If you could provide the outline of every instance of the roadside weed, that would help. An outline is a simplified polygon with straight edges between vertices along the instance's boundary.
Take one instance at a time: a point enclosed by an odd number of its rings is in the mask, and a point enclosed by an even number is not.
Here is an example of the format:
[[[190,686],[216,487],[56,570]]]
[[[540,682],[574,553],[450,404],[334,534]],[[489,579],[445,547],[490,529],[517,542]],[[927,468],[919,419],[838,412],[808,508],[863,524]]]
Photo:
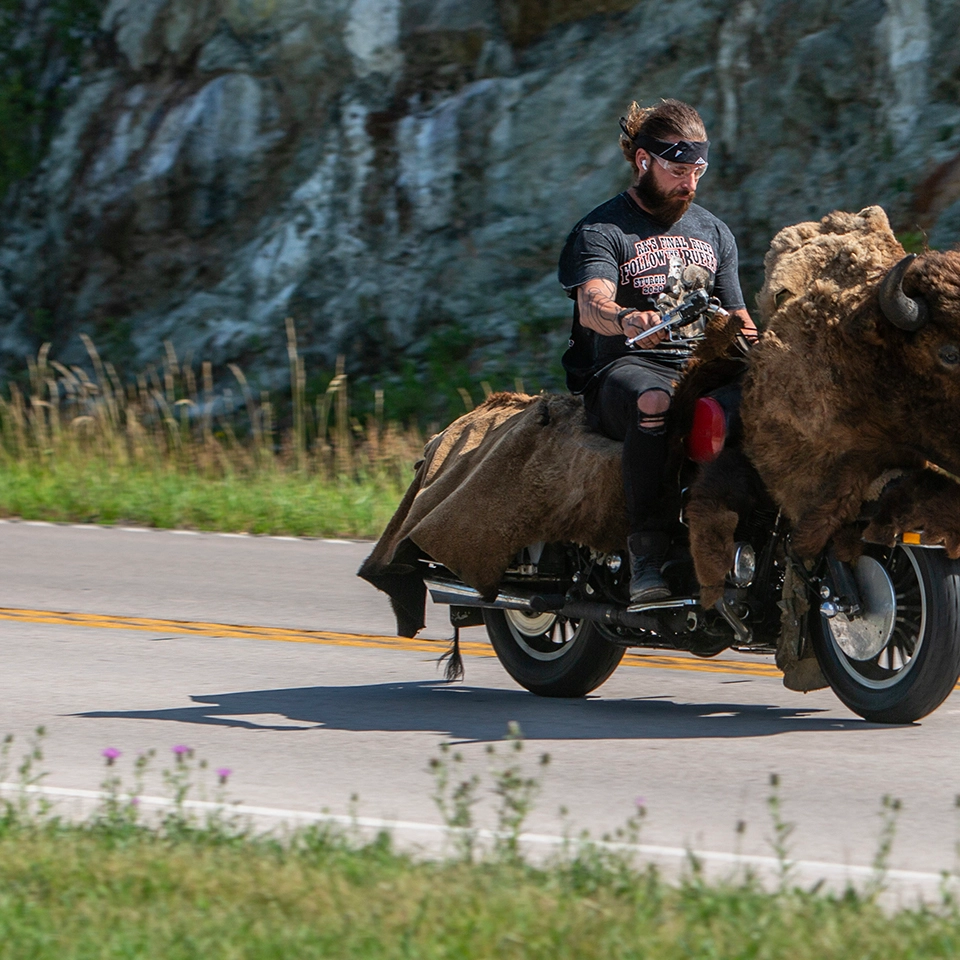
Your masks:
[[[901,800],[887,795],[882,798],[880,813],[881,825],[877,848],[872,863],[873,875],[865,886],[864,895],[867,899],[874,900],[885,888],[886,878],[889,867],[889,861],[896,833],[897,822],[902,806]]]
[[[520,758],[524,748],[523,734],[518,723],[511,720],[504,738],[510,761],[501,765],[496,746],[492,744],[487,745],[487,752],[494,764],[491,771],[494,781],[493,791],[498,799],[497,818],[496,849],[500,854],[508,859],[520,858],[519,839],[525,821],[540,790],[540,784],[537,778],[526,774]],[[544,752],[539,759],[539,766],[546,767],[550,761],[550,755]]]
[[[772,773],[769,778],[770,792],[767,799],[767,805],[770,815],[773,833],[769,841],[778,862],[779,879],[781,891],[787,888],[789,877],[793,866],[789,858],[790,848],[790,839],[796,827],[795,823],[784,820],[782,810],[782,803],[780,795],[780,778],[778,773]]]
[[[480,799],[477,792],[481,782],[478,774],[464,775],[463,770],[464,759],[462,752],[452,751],[449,742],[440,742],[440,756],[429,759],[429,768],[434,778],[434,790],[432,796],[444,823],[450,831],[460,857],[468,862],[473,860],[476,841],[476,832],[473,819],[473,808]]]

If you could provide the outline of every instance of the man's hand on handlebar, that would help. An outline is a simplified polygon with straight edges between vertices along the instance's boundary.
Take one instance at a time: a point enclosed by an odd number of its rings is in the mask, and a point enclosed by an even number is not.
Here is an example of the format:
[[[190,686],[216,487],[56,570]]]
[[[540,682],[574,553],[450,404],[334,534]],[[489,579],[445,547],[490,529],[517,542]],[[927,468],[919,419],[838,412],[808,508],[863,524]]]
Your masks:
[[[733,316],[740,318],[741,324],[741,333],[749,343],[758,343],[760,335],[754,323],[747,310],[744,308],[732,311]]]
[[[615,299],[617,288],[613,281],[598,278],[588,280],[577,289],[580,322],[584,326],[604,336],[625,336],[629,346],[649,349],[670,338],[670,328],[693,322],[706,312],[712,315],[720,309],[719,301],[710,299],[705,290],[692,290],[687,292],[677,306],[663,314],[654,310],[645,311],[619,305]],[[748,336],[756,331],[746,310],[737,310]],[[658,326],[662,327],[646,336],[642,332]]]
[[[625,308],[617,315],[623,332],[627,338],[634,338],[644,330],[661,323],[663,317],[656,311],[643,311],[635,309]],[[636,340],[634,345],[643,349],[649,349],[669,337],[669,330],[659,330],[646,337]]]

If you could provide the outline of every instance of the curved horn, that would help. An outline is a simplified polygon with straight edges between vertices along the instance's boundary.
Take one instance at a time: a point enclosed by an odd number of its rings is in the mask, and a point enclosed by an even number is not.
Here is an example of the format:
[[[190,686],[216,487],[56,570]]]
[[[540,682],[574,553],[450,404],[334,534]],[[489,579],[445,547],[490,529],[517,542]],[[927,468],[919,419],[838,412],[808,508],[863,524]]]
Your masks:
[[[911,332],[917,330],[927,322],[929,313],[928,307],[924,298],[912,298],[906,295],[902,288],[902,280],[907,269],[916,258],[916,254],[909,254],[890,269],[880,284],[879,293],[880,308],[887,320],[900,329]]]

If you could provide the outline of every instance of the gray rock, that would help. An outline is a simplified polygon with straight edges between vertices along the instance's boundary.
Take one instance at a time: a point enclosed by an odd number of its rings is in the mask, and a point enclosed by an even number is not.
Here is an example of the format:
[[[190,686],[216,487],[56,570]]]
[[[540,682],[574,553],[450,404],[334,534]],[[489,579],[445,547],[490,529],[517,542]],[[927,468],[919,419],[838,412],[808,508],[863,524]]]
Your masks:
[[[556,386],[556,358],[569,324],[570,303],[554,280],[558,250],[574,221],[630,181],[617,145],[617,120],[631,101],[678,95],[700,107],[714,140],[711,169],[700,188],[703,203],[726,220],[739,238],[744,286],[756,291],[769,238],[784,224],[880,202],[901,231],[927,230],[934,246],[960,239],[960,60],[955,40],[960,24],[960,0],[664,0],[656,5],[628,2],[529,4],[497,0],[109,0],[101,21],[100,54],[79,73],[42,164],[11,192],[0,220],[0,363],[17,368],[51,331],[59,354],[81,356],[75,333],[129,330],[129,362],[137,367],[158,359],[168,338],[180,352],[221,365],[239,360],[266,385],[286,377],[284,318],[294,316],[310,365],[329,367],[345,352],[351,372],[381,379],[409,360],[423,377],[430,353],[448,349],[478,376],[506,368],[526,373],[528,386]]]
[[[939,216],[934,227],[931,231],[929,237],[929,244],[935,249],[949,249],[960,245],[960,198],[946,208]]]

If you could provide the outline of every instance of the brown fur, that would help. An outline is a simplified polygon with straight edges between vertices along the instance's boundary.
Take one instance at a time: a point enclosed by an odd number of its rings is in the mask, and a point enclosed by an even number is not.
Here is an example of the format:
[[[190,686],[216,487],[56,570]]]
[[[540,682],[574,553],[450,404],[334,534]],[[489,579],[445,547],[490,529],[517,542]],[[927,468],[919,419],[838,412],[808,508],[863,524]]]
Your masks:
[[[723,596],[724,581],[733,561],[737,522],[756,502],[762,491],[756,473],[733,441],[717,460],[702,467],[692,485],[685,511],[690,531],[690,547],[698,581],[701,587],[701,604],[710,608]],[[735,316],[724,318],[716,316],[708,325],[705,339],[690,362],[676,392],[671,414],[671,432],[673,439],[671,473],[678,471],[685,455],[684,440],[690,432],[696,400],[742,375],[747,370],[747,354],[737,339],[741,321]]]
[[[742,325],[739,317],[730,315],[726,317],[715,316],[710,320],[704,332],[705,338],[698,346],[695,354],[688,363],[674,394],[671,410],[671,431],[676,447],[675,453],[682,451],[681,440],[690,432],[696,400],[715,389],[729,382],[746,370],[747,355],[736,339]]]
[[[781,604],[781,632],[778,642],[775,661],[778,668],[783,671],[783,684],[788,689],[800,692],[806,692],[826,688],[828,684],[821,671],[811,644],[805,642],[804,616],[810,610],[808,589],[791,564],[785,574]]]
[[[502,575],[522,547],[538,542],[573,541],[605,552],[626,547],[627,523],[621,476],[621,445],[587,429],[581,398],[553,395],[535,397],[500,392],[429,440],[415,479],[375,549],[359,573],[392,595],[401,634],[412,635],[422,624],[422,598],[418,625],[415,607],[420,594],[411,594],[403,622],[397,604],[398,584],[411,575],[419,551],[443,565],[491,600],[496,596]]]
[[[899,330],[882,317],[877,298],[878,282],[904,254],[880,207],[870,207],[857,214],[833,213],[818,223],[804,223],[782,230],[774,239],[765,261],[766,278],[759,299],[764,336],[752,353],[742,404],[745,449],[772,495],[794,525],[794,545],[801,556],[814,556],[845,525],[856,517],[872,483],[888,469],[917,470],[928,458],[957,473],[960,466],[960,435],[953,427],[960,409],[960,365],[949,368],[938,362],[937,351],[944,344],[960,344],[960,253],[928,253],[911,264],[903,287],[909,295],[925,297],[932,320],[916,334]]]
[[[691,501],[685,512],[690,525],[690,546],[701,591],[701,604],[707,608],[712,607],[724,594],[726,576],[732,565],[734,557],[734,537],[739,518],[738,513],[730,509],[722,502],[701,497]]]
[[[927,471],[910,475],[891,485],[880,498],[875,516],[864,533],[864,538],[873,542],[891,544],[906,531],[922,531],[922,543],[944,545],[950,558],[960,558],[960,486],[951,480]]]
[[[907,294],[924,296],[931,309],[931,323],[915,334],[896,329],[880,313],[876,287],[889,268],[905,255],[880,207],[854,214],[834,213],[820,221],[788,227],[775,236],[765,262],[766,280],[758,301],[766,334],[750,354],[741,410],[745,451],[770,494],[794,525],[793,545],[799,556],[814,557],[832,540],[841,559],[854,560],[862,548],[856,519],[865,501],[874,498],[889,472],[901,470],[915,477],[928,458],[955,471],[960,459],[960,436],[951,428],[960,412],[960,369],[943,366],[936,357],[940,345],[960,343],[960,253],[928,254],[912,264],[904,283]],[[733,553],[734,517],[745,513],[741,500],[751,478],[742,475],[734,484],[717,463],[703,470],[692,488],[690,502],[691,548],[705,606],[718,598]],[[904,530],[923,528],[924,542],[945,544],[953,556],[960,548],[960,487],[943,478],[923,475],[885,495],[867,537],[890,544]],[[706,391],[697,383],[729,363],[717,349],[692,370],[678,393],[677,408],[685,408],[685,392],[694,397]]]
[[[685,513],[689,523],[690,547],[698,582],[701,588],[701,602],[704,607],[712,607],[723,595],[724,581],[734,559],[736,531],[740,517],[749,514],[766,496],[756,472],[739,447],[734,444],[727,447],[716,460],[703,466],[692,484]]]

